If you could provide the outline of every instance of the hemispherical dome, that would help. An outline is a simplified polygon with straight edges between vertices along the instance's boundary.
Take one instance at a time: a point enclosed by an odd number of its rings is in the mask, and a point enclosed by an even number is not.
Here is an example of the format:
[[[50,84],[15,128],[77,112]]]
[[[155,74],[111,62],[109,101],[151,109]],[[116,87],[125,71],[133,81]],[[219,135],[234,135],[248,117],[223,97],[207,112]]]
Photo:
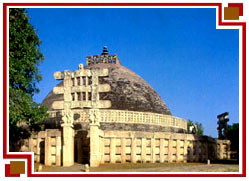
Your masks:
[[[109,76],[104,78],[100,79],[100,83],[108,83],[111,87],[111,91],[107,93],[100,93],[100,99],[106,100],[110,100],[112,105],[110,109],[125,110],[135,111],[148,112],[158,113],[171,115],[170,111],[164,102],[151,86],[144,80],[134,72],[123,66],[116,64],[107,64],[101,63],[97,64],[88,65],[85,69],[104,68],[109,68]],[[58,101],[63,100],[63,95],[56,95],[51,91],[42,103],[48,106],[49,110],[53,110],[51,106],[54,101]],[[56,86],[59,87],[63,86],[63,81]]]

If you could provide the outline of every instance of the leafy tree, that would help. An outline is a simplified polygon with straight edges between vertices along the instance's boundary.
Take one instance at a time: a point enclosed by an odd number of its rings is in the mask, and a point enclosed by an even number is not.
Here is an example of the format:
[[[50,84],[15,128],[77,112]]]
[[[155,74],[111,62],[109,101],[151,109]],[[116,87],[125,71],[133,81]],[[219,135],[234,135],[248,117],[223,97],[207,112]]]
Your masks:
[[[231,125],[228,125],[227,134],[228,141],[229,139],[231,142],[231,148],[230,146],[231,151],[233,151],[237,152],[235,156],[237,157],[235,158],[238,158],[239,150],[239,123],[235,123]]]
[[[203,135],[204,130],[202,124],[197,122],[194,123],[192,120],[188,120],[187,127],[188,132],[190,132],[190,127],[194,125],[197,125],[197,134],[202,135]]]
[[[198,133],[199,135],[203,135],[204,130],[202,124],[197,122],[194,123],[196,124],[198,129]]]
[[[9,13],[9,127],[10,151],[17,151],[21,145],[22,140],[29,137],[32,131],[39,131],[41,128],[41,124],[43,120],[47,118],[46,107],[38,104],[34,102],[32,98],[34,94],[39,92],[36,85],[42,78],[39,73],[38,66],[44,59],[43,55],[39,49],[40,41],[33,26],[29,22],[29,18],[25,9],[17,8],[10,8]]]

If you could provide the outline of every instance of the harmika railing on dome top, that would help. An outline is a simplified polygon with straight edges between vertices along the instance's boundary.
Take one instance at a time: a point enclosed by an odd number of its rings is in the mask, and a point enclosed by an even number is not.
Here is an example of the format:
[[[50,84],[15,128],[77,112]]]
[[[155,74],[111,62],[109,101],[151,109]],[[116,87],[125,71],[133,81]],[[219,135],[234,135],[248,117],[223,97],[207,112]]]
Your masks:
[[[100,114],[100,122],[107,122],[112,123],[110,122],[125,123],[130,123],[149,124],[156,125],[173,127],[175,128],[179,128],[187,130],[187,121],[181,118],[175,117],[175,116],[159,114],[156,113],[142,112],[131,111],[121,110],[101,109],[99,110]],[[85,109],[86,110],[74,110],[75,115],[79,115],[75,122],[89,122],[89,110]],[[59,116],[57,111],[49,111],[50,117],[57,117]]]
[[[86,59],[87,65],[102,63],[115,64],[120,64],[120,62],[117,56],[118,55],[97,55],[93,56],[87,56],[87,61]]]

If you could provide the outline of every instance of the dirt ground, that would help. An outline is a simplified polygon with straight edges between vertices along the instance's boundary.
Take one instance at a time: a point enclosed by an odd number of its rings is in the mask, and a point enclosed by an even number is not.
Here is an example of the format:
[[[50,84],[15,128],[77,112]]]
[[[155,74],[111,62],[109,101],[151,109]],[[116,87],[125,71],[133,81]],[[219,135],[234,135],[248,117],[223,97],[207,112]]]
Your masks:
[[[215,163],[208,165],[205,163],[153,163],[155,164],[149,163],[142,163],[144,164],[138,163],[134,164],[132,163],[129,163],[125,164],[104,164],[99,166],[101,167],[94,168],[90,168],[89,172],[238,172],[239,170],[239,164],[227,164]],[[85,166],[81,164],[75,163],[74,165],[69,167],[47,166],[42,165],[42,172],[85,172]],[[38,165],[40,164],[35,163],[35,171],[39,170],[38,169]]]

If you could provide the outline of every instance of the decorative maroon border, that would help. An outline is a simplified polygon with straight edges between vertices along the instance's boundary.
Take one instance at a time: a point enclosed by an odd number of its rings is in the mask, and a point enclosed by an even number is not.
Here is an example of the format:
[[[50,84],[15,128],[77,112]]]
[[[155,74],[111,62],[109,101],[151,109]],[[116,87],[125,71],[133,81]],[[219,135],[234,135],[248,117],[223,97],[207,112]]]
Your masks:
[[[3,159],[27,159],[27,176],[30,177],[246,177],[246,22],[222,22],[222,3],[4,3],[3,6]],[[63,174],[37,174],[32,173],[32,154],[8,154],[7,151],[7,98],[7,32],[7,7],[11,6],[177,6],[207,6],[218,7],[218,26],[242,26],[242,164],[242,173],[236,174],[130,174],[132,173],[126,174]]]

